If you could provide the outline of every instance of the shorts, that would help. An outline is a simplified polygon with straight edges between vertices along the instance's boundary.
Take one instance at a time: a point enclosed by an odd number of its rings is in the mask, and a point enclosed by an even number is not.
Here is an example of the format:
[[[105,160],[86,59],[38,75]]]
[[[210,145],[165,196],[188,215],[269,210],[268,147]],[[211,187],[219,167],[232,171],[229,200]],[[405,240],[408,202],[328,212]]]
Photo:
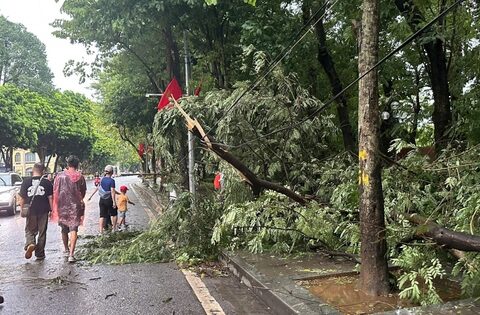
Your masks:
[[[121,218],[126,218],[126,211],[118,211],[118,217]]]
[[[73,231],[78,232],[78,226],[70,227],[61,223],[59,223],[59,225],[61,228],[61,233],[67,234],[68,233]]]
[[[104,199],[100,198],[99,204],[100,212],[100,216],[101,218],[105,218],[111,216],[117,216],[117,209],[115,208],[113,208],[113,202],[111,198],[107,199]]]

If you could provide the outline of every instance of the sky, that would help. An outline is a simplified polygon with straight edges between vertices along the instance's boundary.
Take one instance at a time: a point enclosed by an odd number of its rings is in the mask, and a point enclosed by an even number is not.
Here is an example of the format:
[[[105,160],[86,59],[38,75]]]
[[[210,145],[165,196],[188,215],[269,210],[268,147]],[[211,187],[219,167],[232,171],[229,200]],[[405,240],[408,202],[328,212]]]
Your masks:
[[[88,97],[92,98],[93,92],[90,88],[91,80],[83,84],[79,84],[77,76],[64,77],[63,73],[63,69],[67,61],[71,59],[78,61],[92,61],[95,57],[87,55],[86,50],[83,45],[71,44],[69,40],[56,38],[52,33],[55,29],[50,25],[55,19],[62,18],[66,18],[66,16],[61,14],[60,9],[63,2],[62,0],[55,2],[55,0],[0,0],[0,14],[6,17],[9,21],[22,24],[26,27],[28,31],[36,35],[46,46],[47,58],[49,66],[54,75],[54,85],[61,90],[70,90],[84,94]]]

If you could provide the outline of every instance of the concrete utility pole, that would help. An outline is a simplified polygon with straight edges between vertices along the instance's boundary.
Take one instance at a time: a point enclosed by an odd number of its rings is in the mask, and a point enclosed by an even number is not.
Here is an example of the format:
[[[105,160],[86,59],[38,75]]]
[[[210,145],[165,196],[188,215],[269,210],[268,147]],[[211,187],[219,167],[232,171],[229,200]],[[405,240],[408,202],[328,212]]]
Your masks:
[[[192,195],[194,201],[195,199],[195,190],[196,192],[195,183],[195,177],[194,168],[195,164],[194,155],[194,137],[192,132],[188,130],[188,164],[189,186],[189,191]],[[189,93],[189,57],[186,32],[184,30],[184,39],[185,61],[185,93],[188,97]],[[195,200],[194,203],[195,205]]]

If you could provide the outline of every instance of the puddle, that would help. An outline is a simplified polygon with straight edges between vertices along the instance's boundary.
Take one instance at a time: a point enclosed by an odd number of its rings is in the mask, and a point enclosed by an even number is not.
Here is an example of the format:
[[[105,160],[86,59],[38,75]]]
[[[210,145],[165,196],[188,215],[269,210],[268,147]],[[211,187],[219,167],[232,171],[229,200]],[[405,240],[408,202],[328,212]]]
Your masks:
[[[416,307],[420,305],[399,298],[398,292],[387,295],[389,296],[372,297],[357,289],[358,275],[349,275],[347,276],[334,276],[308,280],[303,280],[296,282],[300,285],[308,289],[311,293],[339,311],[344,314],[371,314],[379,312],[384,312],[402,308]],[[442,279],[436,285],[440,296],[444,302],[461,299],[461,289],[458,283],[450,280]]]

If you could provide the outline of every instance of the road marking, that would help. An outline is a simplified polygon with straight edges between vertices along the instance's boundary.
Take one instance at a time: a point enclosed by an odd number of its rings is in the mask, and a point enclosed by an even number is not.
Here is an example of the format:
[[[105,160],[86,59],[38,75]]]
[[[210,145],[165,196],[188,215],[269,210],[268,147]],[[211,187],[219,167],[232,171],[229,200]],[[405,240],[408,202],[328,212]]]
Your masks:
[[[199,277],[194,273],[188,270],[182,269],[182,271],[185,276],[187,281],[191,287],[202,306],[207,315],[225,315],[224,311],[217,301],[211,295],[208,289],[203,282],[200,277]]]

